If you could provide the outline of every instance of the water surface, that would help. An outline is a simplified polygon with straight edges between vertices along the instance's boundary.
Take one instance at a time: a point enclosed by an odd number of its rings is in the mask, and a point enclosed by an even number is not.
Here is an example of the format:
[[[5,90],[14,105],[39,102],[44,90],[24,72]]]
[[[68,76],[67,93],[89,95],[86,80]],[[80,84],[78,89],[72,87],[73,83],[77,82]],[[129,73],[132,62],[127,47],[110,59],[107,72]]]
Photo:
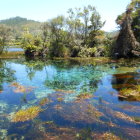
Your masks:
[[[140,102],[131,98],[128,99],[121,97],[119,93],[122,88],[129,88],[132,86],[140,84],[140,60],[124,60],[104,62],[91,60],[90,61],[66,60],[49,60],[45,61],[39,60],[32,60],[28,61],[23,58],[20,59],[10,60],[0,60],[0,135],[1,139],[14,139],[37,140],[54,139],[59,140],[72,139],[70,140],[78,139],[82,140],[89,139],[104,139],[102,138],[110,139],[114,137],[118,139],[139,140],[140,138]],[[21,118],[21,121],[17,120],[12,121],[17,111],[24,110],[24,111],[32,107],[38,107],[41,109],[36,116],[25,121],[26,118]],[[81,94],[86,96],[82,97]]]

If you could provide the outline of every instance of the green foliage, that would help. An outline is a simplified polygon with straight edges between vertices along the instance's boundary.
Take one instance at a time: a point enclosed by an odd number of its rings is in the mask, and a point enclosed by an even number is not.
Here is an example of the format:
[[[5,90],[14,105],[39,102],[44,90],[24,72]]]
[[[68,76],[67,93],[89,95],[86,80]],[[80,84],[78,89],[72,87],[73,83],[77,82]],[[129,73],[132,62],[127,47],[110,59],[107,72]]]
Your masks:
[[[21,47],[25,50],[25,53],[30,53],[28,54],[32,56],[33,55],[34,57],[35,53],[40,53],[42,50],[42,39],[38,36],[34,36],[31,34],[27,32],[28,33],[24,33],[23,38],[21,43]]]
[[[102,53],[106,47],[97,47],[100,46],[104,46],[105,38],[105,34],[101,29],[105,23],[101,21],[101,18],[95,7],[89,5],[82,8],[69,9],[68,12],[68,17],[61,16],[57,16],[57,17],[52,19],[41,25],[39,22],[36,22],[32,20],[28,20],[24,18],[17,17],[6,20],[0,21],[0,23],[5,23],[3,24],[10,25],[13,29],[14,35],[14,39],[13,39],[16,44],[20,44],[21,46],[25,51],[26,56],[30,56],[28,57],[35,56],[41,56],[62,57],[78,57],[76,56],[85,57],[90,57],[103,55],[108,53]],[[36,25],[36,29],[34,28],[35,26],[33,25]],[[20,32],[23,31],[23,33]],[[40,30],[39,28],[40,25]]]
[[[7,26],[3,25],[0,25],[0,55],[3,51],[4,49],[4,45],[5,47],[8,43],[10,39],[11,32],[11,28]]]

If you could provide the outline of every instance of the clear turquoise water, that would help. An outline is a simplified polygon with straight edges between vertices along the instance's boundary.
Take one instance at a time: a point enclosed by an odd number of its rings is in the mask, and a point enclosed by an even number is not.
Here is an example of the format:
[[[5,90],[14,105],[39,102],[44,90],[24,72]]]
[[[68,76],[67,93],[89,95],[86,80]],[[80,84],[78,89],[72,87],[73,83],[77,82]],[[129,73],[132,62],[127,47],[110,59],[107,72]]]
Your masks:
[[[90,139],[98,139],[106,133],[111,133],[123,139],[134,140],[140,140],[140,127],[139,122],[134,121],[133,117],[140,118],[140,103],[139,101],[123,99],[118,96],[119,92],[121,88],[116,88],[117,85],[132,84],[139,85],[140,73],[139,74],[140,65],[139,60],[131,60],[112,61],[105,63],[89,61],[63,60],[47,60],[49,61],[34,60],[28,61],[23,58],[22,59],[12,60],[0,60],[0,135],[1,139],[20,139],[31,140],[60,139],[83,139],[81,140]],[[38,106],[43,110],[34,119],[22,122],[12,122],[13,115],[20,110],[29,108],[33,106]],[[14,82],[18,83],[23,86],[32,88],[32,90],[28,92],[16,92],[12,84]],[[93,97],[81,100],[77,100],[77,96],[82,93],[88,93]],[[40,101],[44,98],[48,98],[52,102],[41,106]],[[117,74],[121,74],[122,78],[117,78]]]

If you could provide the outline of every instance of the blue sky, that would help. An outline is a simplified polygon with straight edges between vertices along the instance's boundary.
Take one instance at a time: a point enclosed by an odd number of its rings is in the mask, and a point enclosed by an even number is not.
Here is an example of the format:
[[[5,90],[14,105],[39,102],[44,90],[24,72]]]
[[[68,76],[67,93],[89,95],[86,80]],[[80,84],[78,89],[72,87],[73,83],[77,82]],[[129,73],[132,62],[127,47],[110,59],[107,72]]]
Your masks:
[[[39,21],[45,21],[48,19],[50,19],[57,16],[58,15],[65,15],[68,9],[71,8],[86,6],[86,5],[90,4],[96,7],[97,11],[99,12],[101,16],[103,21],[106,21],[106,23],[103,29],[106,31],[111,31],[116,29],[115,18],[116,20],[117,15],[121,14],[125,10],[127,5],[129,4],[131,0],[0,0],[0,20],[2,19],[6,19],[12,17],[18,16],[25,17],[29,19],[33,19]]]

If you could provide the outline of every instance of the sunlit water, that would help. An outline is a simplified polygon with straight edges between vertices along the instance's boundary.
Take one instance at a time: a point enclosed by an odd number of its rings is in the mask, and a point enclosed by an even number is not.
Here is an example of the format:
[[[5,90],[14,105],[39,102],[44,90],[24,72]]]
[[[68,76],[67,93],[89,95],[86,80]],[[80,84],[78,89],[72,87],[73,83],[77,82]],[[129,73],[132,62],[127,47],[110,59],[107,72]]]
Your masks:
[[[107,63],[102,63],[99,61],[88,61],[90,62],[71,60],[50,60],[46,61],[36,60],[28,61],[24,59],[19,59],[17,60],[1,60],[0,63],[0,139],[6,139],[39,140],[53,139],[58,140],[68,139],[73,140],[78,139],[82,140],[91,139],[103,139],[103,136],[108,138],[108,134],[112,133],[114,135],[119,139],[138,140],[140,139],[140,102],[132,99],[121,98],[119,95],[120,90],[127,87],[127,85],[139,85],[140,79],[140,60],[129,60],[111,61]],[[20,110],[25,110],[36,105],[42,109],[32,120],[12,122],[14,114]],[[84,93],[92,96],[88,97],[90,98],[78,99],[79,95]],[[49,102],[40,104],[43,99],[49,99]],[[21,88],[17,89],[14,83],[21,85]],[[137,117],[137,121],[133,119]]]

